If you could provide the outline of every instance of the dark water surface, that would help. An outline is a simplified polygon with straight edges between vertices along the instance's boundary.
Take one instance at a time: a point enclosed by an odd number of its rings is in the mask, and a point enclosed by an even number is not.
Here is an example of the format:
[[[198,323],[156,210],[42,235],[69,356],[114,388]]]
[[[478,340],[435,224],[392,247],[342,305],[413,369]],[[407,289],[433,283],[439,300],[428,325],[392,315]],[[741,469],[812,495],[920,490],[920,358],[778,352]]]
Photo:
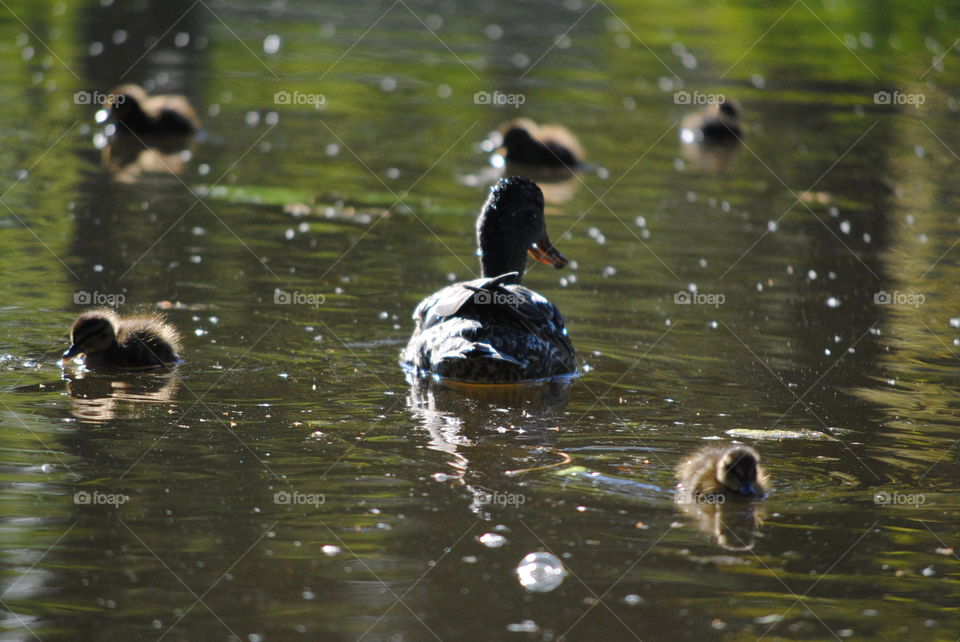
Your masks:
[[[960,636],[958,409],[960,337],[960,140],[956,98],[960,93],[960,3],[854,1],[697,3],[693,2],[199,2],[11,2],[1,7],[0,293],[1,639],[323,640],[956,639]],[[481,397],[443,388],[411,388],[397,362],[417,301],[450,280],[476,276],[472,226],[487,186],[481,140],[502,121],[516,115],[564,123],[579,135],[595,167],[568,186],[572,197],[548,209],[550,235],[576,267],[556,272],[537,266],[526,281],[563,309],[584,371],[576,383]],[[75,102],[75,92],[106,91],[123,80],[190,96],[205,127],[181,174],[107,172],[95,146],[94,106]],[[185,363],[173,375],[96,375],[61,370],[57,362],[83,297],[124,296],[124,312],[173,303],[169,317],[185,335]],[[737,438],[758,448],[773,480],[769,498],[754,509],[677,510],[672,471],[682,454],[712,439]],[[716,172],[679,144],[680,90],[694,101],[719,93],[742,102],[747,144]],[[552,593],[527,592],[518,583],[515,566],[534,550],[561,557],[568,575]],[[523,96],[522,108],[475,103],[482,91]],[[677,305],[674,294],[695,289],[702,304]],[[318,304],[274,303],[278,290]]]

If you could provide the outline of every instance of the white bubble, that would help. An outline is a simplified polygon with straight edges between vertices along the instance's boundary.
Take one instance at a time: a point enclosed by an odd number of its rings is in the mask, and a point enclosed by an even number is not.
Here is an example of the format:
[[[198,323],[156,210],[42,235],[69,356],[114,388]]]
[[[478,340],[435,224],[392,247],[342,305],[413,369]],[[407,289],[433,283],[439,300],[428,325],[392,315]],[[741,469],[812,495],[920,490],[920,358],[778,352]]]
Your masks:
[[[560,559],[548,552],[535,552],[527,555],[522,559],[516,569],[519,582],[526,590],[533,592],[548,592],[557,588],[564,580],[566,571]]]
[[[281,44],[281,39],[279,35],[271,34],[264,39],[263,45],[263,49],[266,54],[275,54],[279,51]]]

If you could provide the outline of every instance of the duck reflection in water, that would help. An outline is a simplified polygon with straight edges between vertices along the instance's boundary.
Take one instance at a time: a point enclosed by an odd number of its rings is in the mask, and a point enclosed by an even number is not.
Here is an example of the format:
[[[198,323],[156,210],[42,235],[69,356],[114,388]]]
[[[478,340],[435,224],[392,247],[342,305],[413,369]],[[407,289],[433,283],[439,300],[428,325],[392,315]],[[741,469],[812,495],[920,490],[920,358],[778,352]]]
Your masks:
[[[478,514],[488,512],[496,504],[483,498],[506,496],[510,487],[517,486],[520,481],[510,474],[513,470],[563,460],[564,456],[552,450],[560,435],[553,418],[559,417],[568,400],[571,383],[546,382],[524,385],[465,385],[447,381],[439,381],[407,373],[410,388],[407,403],[412,415],[430,437],[426,447],[447,454],[450,471],[444,474],[446,479],[465,486],[470,493],[469,510]]]
[[[98,137],[97,144],[101,149],[103,165],[111,171],[118,182],[135,183],[145,174],[181,174],[193,157],[200,123],[194,110],[185,97],[177,95],[149,96],[140,86],[124,85],[111,91],[104,108],[97,113],[97,122],[106,123],[106,136]]]
[[[685,457],[677,468],[678,485],[675,500],[680,510],[689,517],[700,530],[713,536],[721,547],[730,550],[749,550],[753,548],[764,514],[754,500],[760,500],[765,496],[768,478],[760,463],[760,455],[751,447],[737,444],[726,446],[706,446]]]
[[[153,373],[94,373],[72,369],[64,371],[63,378],[66,383],[66,388],[71,397],[71,414],[83,423],[102,423],[115,419],[127,419],[146,416],[151,410],[148,403],[168,403],[174,400],[179,388],[179,380],[175,372]]]

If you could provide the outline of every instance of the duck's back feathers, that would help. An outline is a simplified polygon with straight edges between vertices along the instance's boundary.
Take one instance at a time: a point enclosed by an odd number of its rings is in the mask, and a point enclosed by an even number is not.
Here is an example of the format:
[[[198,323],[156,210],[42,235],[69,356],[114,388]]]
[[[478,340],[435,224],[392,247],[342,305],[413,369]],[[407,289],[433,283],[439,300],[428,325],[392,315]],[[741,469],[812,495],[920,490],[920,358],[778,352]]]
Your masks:
[[[447,287],[426,298],[414,311],[415,330],[403,355],[403,361],[421,371],[427,371],[449,379],[479,383],[504,383],[545,378],[575,373],[576,369],[573,345],[567,336],[563,316],[556,307],[539,294],[520,285],[506,283],[516,278],[516,272],[458,283]]]

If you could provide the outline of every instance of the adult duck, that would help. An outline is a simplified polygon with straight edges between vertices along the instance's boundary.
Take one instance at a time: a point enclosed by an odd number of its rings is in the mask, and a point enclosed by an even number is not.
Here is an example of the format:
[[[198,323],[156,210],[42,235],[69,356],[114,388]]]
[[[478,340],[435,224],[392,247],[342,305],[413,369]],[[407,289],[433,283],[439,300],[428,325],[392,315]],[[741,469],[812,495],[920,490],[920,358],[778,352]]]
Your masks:
[[[544,204],[542,192],[536,184],[526,178],[512,177],[502,179],[494,186],[477,220],[476,228],[482,277],[448,286],[424,299],[413,312],[416,327],[402,356],[402,362],[419,373],[467,383],[500,384],[543,379],[576,373],[575,352],[566,330],[563,317],[557,308],[541,295],[521,285],[527,255],[542,263],[558,268],[564,267],[568,261],[552,244],[547,234],[543,210]]]

